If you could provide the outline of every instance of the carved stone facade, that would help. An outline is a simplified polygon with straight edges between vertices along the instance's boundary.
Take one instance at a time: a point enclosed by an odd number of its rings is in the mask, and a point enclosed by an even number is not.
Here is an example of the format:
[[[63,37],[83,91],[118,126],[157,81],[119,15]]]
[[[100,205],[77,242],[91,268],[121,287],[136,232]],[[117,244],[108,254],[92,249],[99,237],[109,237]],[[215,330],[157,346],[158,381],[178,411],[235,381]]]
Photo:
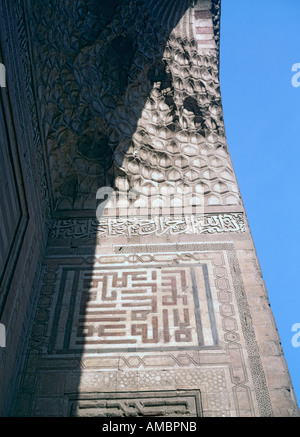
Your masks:
[[[49,177],[55,211],[96,209],[96,192],[99,187],[110,185],[121,190],[133,188],[146,195],[152,188],[175,193],[192,186],[196,195],[204,196],[206,205],[240,205],[240,197],[226,145],[218,77],[218,54],[216,47],[210,0],[193,6],[190,0],[168,2],[146,1],[66,1],[59,4],[40,0],[33,1],[28,12],[32,39],[32,62],[35,68],[35,80],[39,112],[47,152]],[[53,31],[54,22],[57,32]]]
[[[263,281],[226,142],[219,83],[220,2],[216,0],[137,1],[133,0],[67,0],[60,2],[41,0],[3,0],[0,7],[0,31],[3,59],[7,69],[8,87],[1,91],[1,134],[5,140],[1,160],[8,189],[3,192],[6,219],[0,236],[5,243],[2,259],[1,320],[7,327],[7,347],[0,350],[1,415],[33,417],[47,416],[108,417],[163,416],[167,417],[298,416],[299,412]],[[107,203],[106,213],[97,215],[99,204],[98,190],[105,186],[121,196],[134,193],[126,202],[132,209],[124,215],[124,208],[115,212],[113,203]],[[189,189],[188,212],[178,202]],[[143,210],[145,197],[156,212],[150,215]],[[171,198],[169,211],[162,210],[160,201]]]

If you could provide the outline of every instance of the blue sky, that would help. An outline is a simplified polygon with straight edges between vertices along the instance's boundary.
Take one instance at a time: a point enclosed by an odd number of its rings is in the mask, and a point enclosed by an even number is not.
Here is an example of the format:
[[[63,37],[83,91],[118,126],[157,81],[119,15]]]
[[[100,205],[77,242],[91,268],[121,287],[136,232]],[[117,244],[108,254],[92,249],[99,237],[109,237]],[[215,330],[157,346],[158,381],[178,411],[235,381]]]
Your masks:
[[[291,67],[296,63],[300,63],[300,0],[221,0],[220,79],[227,141],[243,199],[251,231],[267,288],[272,310],[274,315],[299,405],[300,405],[300,347],[293,347],[291,341],[294,334],[291,329],[293,324],[300,323],[300,299],[298,275],[300,274],[300,219],[299,194],[300,182],[300,87],[293,87],[291,81],[294,74]]]

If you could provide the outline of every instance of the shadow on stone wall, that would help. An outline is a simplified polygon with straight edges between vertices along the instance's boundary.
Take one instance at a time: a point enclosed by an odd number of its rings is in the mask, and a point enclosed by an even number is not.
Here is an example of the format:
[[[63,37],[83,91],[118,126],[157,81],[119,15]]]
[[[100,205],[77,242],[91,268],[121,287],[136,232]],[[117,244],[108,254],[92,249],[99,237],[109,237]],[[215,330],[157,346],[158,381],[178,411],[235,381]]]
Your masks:
[[[192,4],[192,0],[161,1],[105,0],[75,0],[62,2],[35,0],[30,2],[26,13],[32,46],[31,53],[38,115],[44,144],[44,157],[47,165],[49,186],[51,191],[53,216],[62,217],[67,232],[68,224],[78,212],[84,218],[96,216],[96,191],[103,186],[146,189],[149,179],[158,184],[169,177],[164,174],[155,176],[148,164],[151,160],[164,159],[164,139],[173,147],[170,138],[183,121],[178,115],[181,107],[186,108],[205,136],[205,128],[196,99],[188,95],[180,84],[175,96],[173,79],[167,60],[177,55],[178,64],[188,72],[189,59],[185,48],[188,38],[189,26],[185,25],[183,34],[186,39],[170,35],[184,14]],[[51,416],[76,414],[77,395],[81,381],[80,360],[93,336],[93,326],[83,326],[87,306],[94,307],[96,281],[93,275],[93,263],[88,268],[80,255],[61,256],[76,246],[77,252],[93,254],[97,245],[96,235],[83,241],[49,239],[38,297],[19,381],[10,416]],[[98,350],[106,350],[105,336],[98,332],[101,342]],[[165,119],[157,121],[157,113]],[[82,261],[86,268],[81,270]]]

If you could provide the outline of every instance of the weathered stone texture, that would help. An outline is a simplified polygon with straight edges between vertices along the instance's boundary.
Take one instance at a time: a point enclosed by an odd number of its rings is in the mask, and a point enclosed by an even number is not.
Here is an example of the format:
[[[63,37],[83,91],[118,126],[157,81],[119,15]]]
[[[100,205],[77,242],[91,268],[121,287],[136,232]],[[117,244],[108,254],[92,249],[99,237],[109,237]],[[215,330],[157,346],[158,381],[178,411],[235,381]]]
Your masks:
[[[13,210],[12,221],[0,230],[7,239],[3,257],[7,255],[11,282],[5,277],[0,297],[1,321],[7,326],[7,347],[0,350],[1,415],[33,417],[50,416],[184,416],[224,417],[237,416],[298,416],[299,412],[250,232],[226,142],[219,83],[220,2],[216,0],[182,1],[87,0],[45,1],[4,0],[1,4],[1,41],[8,41],[2,51],[8,74],[8,91],[12,105],[2,112],[8,128],[2,127],[6,143],[4,147],[8,190],[3,192],[6,211]],[[125,217],[110,204],[106,215],[96,218],[97,190],[105,185],[116,189],[118,196],[134,189],[131,205],[136,211]],[[172,196],[172,209],[149,216],[142,211],[152,190],[156,190],[155,205],[167,194]],[[188,200],[189,211],[174,210],[186,188],[192,190]],[[19,250],[12,246],[19,215],[24,235],[16,234]],[[18,204],[9,203],[14,192],[19,193]],[[7,151],[13,149],[13,160]]]
[[[100,186],[110,185],[124,191],[133,188],[146,196],[152,189],[177,194],[186,188],[192,187],[196,197],[207,205],[239,205],[240,198],[226,144],[218,76],[218,61],[210,1],[191,8],[192,1],[150,2],[114,1],[108,11],[106,2],[63,2],[58,6],[47,1],[40,0],[31,3],[30,16],[37,95],[49,162],[49,177],[51,181],[54,208],[59,211],[96,209],[96,191]],[[53,24],[59,30],[53,33]]]

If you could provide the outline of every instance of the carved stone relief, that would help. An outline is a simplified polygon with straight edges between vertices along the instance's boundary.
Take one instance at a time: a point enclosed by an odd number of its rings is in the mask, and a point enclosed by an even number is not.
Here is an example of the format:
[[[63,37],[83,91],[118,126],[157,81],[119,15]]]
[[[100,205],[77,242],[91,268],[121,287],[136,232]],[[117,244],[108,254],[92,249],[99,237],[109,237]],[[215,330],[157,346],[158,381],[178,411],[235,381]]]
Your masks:
[[[22,333],[28,327],[22,360],[9,413],[14,416],[133,416],[137,415],[186,416],[272,416],[277,398],[270,383],[261,331],[252,323],[256,315],[248,301],[254,287],[260,288],[262,278],[250,277],[247,256],[256,260],[226,143],[218,75],[220,0],[214,0],[67,0],[63,2],[40,0],[13,0],[17,21],[11,28],[10,53],[15,42],[24,49],[20,58],[26,75],[16,70],[16,84],[25,82],[32,126],[20,117],[25,143],[30,145],[27,160],[33,162],[32,169],[42,198],[35,203],[46,220],[52,215],[39,285],[31,296]],[[120,195],[132,190],[149,198],[153,188],[170,196],[192,189],[195,200],[208,207],[201,214],[125,215],[112,213],[95,218],[97,189],[107,185]],[[33,257],[33,242],[23,272],[22,287],[26,290]]]
[[[241,202],[226,143],[218,78],[217,15],[212,19],[211,2],[174,1],[162,3],[158,0],[144,1],[68,1],[58,4],[42,0],[32,1],[29,9],[36,82],[37,99],[39,103],[41,124],[44,132],[54,207],[58,210],[96,209],[96,190],[103,186],[112,186],[120,190],[134,189],[143,194],[156,187],[171,194],[192,186],[196,196],[204,196],[206,205],[233,205]],[[219,2],[214,2],[215,9]]]
[[[42,408],[44,398],[50,402],[47,380],[53,369],[61,369],[62,374],[54,387],[67,393],[121,392],[125,390],[138,391],[199,388],[205,399],[203,407],[206,415],[254,414],[254,402],[257,402],[261,415],[272,415],[265,379],[257,348],[254,332],[249,321],[251,317],[242,283],[239,277],[239,267],[232,244],[179,244],[175,254],[172,246],[161,245],[161,252],[157,250],[160,245],[148,246],[144,256],[140,246],[125,246],[123,255],[109,254],[100,256],[98,268],[93,257],[50,256],[45,261],[45,268],[29,341],[28,357],[23,382],[18,393],[17,409],[23,408],[24,402],[33,414],[36,408]],[[219,388],[215,390],[209,382],[211,378]],[[234,404],[234,412],[229,405],[229,397]],[[30,395],[31,402],[25,401],[26,393]],[[40,394],[38,387],[45,387]],[[178,300],[183,303],[177,307]]]
[[[91,395],[82,393],[77,400],[75,395],[69,397],[70,407],[70,416],[83,417],[134,417],[139,416],[145,417],[149,416],[162,417],[166,416],[171,417],[197,417],[202,416],[201,394],[199,390],[191,390],[173,391],[140,392],[132,393],[134,392],[115,393],[112,398],[106,393],[102,393]]]
[[[117,237],[124,236],[128,237],[138,235],[154,235],[158,236],[165,235],[174,235],[235,233],[245,232],[246,228],[242,212],[234,214],[214,214],[199,216],[188,215],[176,217],[157,216],[152,218],[142,217],[124,219],[120,218],[102,218],[99,222],[95,219],[81,219],[53,220],[49,230],[49,238],[58,239],[72,238],[76,239],[85,238],[93,238],[100,241],[104,236]]]

